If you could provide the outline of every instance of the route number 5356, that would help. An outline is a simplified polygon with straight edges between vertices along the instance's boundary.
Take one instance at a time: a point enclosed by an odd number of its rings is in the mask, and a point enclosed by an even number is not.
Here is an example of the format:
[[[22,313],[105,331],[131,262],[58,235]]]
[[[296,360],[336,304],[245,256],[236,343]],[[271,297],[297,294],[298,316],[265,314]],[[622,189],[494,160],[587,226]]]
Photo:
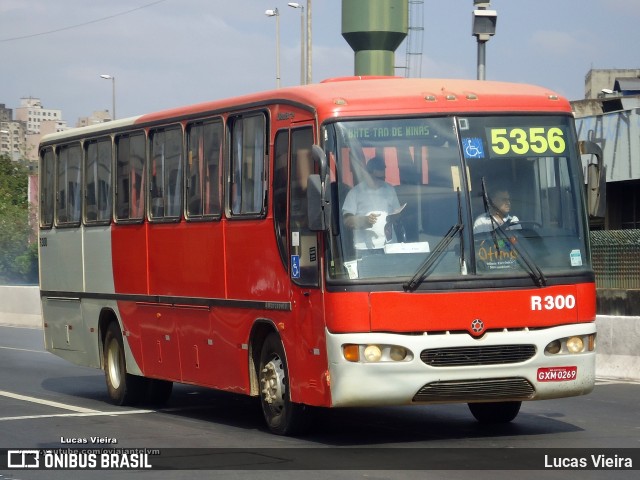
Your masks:
[[[557,127],[546,128],[544,127],[532,127],[527,129],[521,128],[495,128],[490,130],[491,142],[491,147],[494,154],[499,155],[506,155],[510,154],[523,155],[531,154],[536,155],[547,155],[560,154],[565,153],[566,145],[563,130]]]

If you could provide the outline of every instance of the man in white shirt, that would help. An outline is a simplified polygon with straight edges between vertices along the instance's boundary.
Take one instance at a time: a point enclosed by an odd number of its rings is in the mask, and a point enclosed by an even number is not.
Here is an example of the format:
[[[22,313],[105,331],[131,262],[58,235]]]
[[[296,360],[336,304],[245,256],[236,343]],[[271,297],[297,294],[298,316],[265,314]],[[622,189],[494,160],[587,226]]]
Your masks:
[[[498,226],[502,226],[507,229],[521,229],[518,217],[510,214],[511,206],[511,198],[509,192],[505,189],[501,188],[494,191],[489,198],[489,212],[481,215],[476,219],[473,226],[474,232],[479,233],[492,231]]]
[[[387,216],[400,210],[400,205],[394,188],[385,181],[385,163],[383,157],[375,156],[366,163],[366,173],[361,181],[347,194],[342,210],[345,226],[354,231],[354,245],[357,250],[376,250],[384,248],[385,243],[393,240],[386,238],[384,229]]]

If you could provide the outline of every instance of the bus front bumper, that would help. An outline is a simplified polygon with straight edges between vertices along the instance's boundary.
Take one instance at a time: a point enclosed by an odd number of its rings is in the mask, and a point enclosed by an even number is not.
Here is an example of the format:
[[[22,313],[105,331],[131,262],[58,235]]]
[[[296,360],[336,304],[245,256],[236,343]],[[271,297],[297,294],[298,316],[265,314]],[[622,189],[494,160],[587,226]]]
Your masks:
[[[489,332],[477,339],[465,333],[410,335],[387,333],[326,334],[330,377],[332,406],[337,407],[504,401],[540,400],[588,394],[593,388],[595,383],[595,323],[581,323],[534,330]],[[380,361],[368,362],[361,355],[358,361],[347,361],[344,352],[344,345],[358,345],[362,354],[367,345],[376,345],[383,353]],[[585,339],[584,352],[570,354],[562,340],[576,337]],[[390,359],[389,352],[392,346],[409,351],[408,356],[400,361]],[[561,351],[555,354],[545,352],[545,347],[560,339]],[[593,336],[590,349],[587,344],[589,336]]]

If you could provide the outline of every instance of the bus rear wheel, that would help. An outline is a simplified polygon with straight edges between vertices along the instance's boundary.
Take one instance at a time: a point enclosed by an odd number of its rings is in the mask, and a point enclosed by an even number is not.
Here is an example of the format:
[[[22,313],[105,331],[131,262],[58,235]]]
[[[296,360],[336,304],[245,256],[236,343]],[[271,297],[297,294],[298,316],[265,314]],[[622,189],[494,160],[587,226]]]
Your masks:
[[[137,404],[144,399],[147,389],[147,379],[143,377],[129,374],[127,373],[125,355],[122,335],[119,326],[117,322],[110,323],[106,333],[104,345],[104,368],[108,394],[110,399],[114,404],[122,406],[127,405],[131,406]]]
[[[262,347],[261,352],[258,373],[261,406],[265,420],[271,432],[280,435],[292,435],[301,433],[309,427],[311,413],[310,407],[292,402],[290,398],[289,378],[288,369],[283,346],[277,334],[271,333],[266,338]]]
[[[511,402],[500,402],[478,403],[469,403],[468,406],[471,412],[478,422],[486,424],[495,424],[508,423],[515,419],[519,412],[522,402],[520,401],[513,401]]]

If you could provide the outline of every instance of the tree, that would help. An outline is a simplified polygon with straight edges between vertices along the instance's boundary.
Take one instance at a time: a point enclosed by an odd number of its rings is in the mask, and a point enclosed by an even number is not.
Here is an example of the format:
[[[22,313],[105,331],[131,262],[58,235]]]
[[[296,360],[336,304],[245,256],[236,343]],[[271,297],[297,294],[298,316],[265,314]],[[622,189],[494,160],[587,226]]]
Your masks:
[[[32,227],[30,220],[28,193],[28,170],[24,165],[13,161],[7,155],[1,155],[0,160],[0,283],[37,283],[37,245],[30,242]]]

